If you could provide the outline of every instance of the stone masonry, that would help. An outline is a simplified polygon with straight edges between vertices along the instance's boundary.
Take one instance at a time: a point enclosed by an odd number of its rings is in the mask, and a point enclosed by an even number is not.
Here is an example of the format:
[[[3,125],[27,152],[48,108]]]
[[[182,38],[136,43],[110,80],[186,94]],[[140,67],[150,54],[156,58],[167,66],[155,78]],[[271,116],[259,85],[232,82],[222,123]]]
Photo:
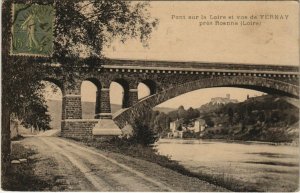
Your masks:
[[[155,106],[170,99],[188,92],[202,88],[221,87],[236,87],[252,89],[272,94],[278,94],[296,98],[299,98],[299,68],[295,66],[249,65],[239,64],[228,64],[183,62],[124,60],[108,60],[104,66],[94,69],[86,67],[75,67],[70,80],[70,74],[65,74],[58,65],[54,67],[49,64],[49,70],[45,75],[45,79],[54,83],[60,87],[63,94],[62,117],[62,136],[76,138],[92,138],[93,134],[102,135],[100,126],[110,127],[108,128],[103,128],[103,135],[116,135],[120,134],[117,128],[123,128],[126,123],[132,123],[135,119]],[[96,97],[95,119],[86,120],[82,119],[82,112],[80,90],[81,84],[83,80],[88,80],[94,83],[98,89]],[[115,113],[117,114],[112,116],[110,102],[110,92],[109,87],[112,81],[119,83],[124,88],[122,111]],[[147,98],[138,100],[138,86],[141,82],[147,85],[151,93]],[[97,126],[97,132],[93,132],[96,124]]]

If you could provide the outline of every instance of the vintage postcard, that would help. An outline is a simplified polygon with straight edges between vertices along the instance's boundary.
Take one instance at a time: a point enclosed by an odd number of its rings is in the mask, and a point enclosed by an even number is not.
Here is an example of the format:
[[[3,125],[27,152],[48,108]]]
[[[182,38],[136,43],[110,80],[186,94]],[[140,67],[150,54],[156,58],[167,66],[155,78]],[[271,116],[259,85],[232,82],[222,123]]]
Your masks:
[[[3,191],[95,192],[268,192],[294,192],[299,190],[299,7],[299,1],[120,1],[84,0],[80,1],[32,0],[2,0],[2,58],[1,169],[1,187]]]

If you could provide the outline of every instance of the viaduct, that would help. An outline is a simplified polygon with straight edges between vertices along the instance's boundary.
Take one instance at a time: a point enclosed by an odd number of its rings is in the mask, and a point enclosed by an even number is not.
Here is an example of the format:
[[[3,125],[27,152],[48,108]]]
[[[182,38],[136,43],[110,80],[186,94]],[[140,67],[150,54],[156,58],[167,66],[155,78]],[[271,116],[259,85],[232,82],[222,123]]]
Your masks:
[[[62,109],[62,136],[74,138],[87,138],[99,135],[120,135],[123,127],[127,124],[131,124],[136,118],[157,105],[175,97],[197,89],[217,87],[232,87],[247,88],[271,94],[277,94],[299,99],[299,68],[295,66],[256,65],[244,64],[214,63],[185,62],[136,60],[121,60],[109,59],[99,68],[80,67],[74,68],[72,75],[74,80],[69,82],[70,73],[68,74],[61,71],[59,66],[52,65],[48,67],[51,69],[45,74],[44,80],[52,82],[58,86],[62,91],[63,96]],[[95,117],[94,119],[82,119],[81,95],[81,82],[89,79],[97,87]],[[112,81],[119,83],[124,88],[124,93],[122,105],[122,109],[118,112],[114,114],[111,113],[109,90]],[[138,101],[138,93],[137,86],[141,82],[148,86],[150,91],[150,95]]]

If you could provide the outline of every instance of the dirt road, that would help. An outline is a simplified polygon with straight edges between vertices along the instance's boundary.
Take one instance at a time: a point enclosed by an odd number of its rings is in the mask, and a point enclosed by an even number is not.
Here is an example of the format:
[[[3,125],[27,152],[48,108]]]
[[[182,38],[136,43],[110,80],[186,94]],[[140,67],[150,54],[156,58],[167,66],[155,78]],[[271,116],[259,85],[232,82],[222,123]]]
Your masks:
[[[34,149],[37,153],[32,158],[36,160],[35,167],[35,174],[40,178],[46,181],[52,181],[53,186],[45,190],[56,191],[226,191],[225,189],[212,185],[194,178],[184,176],[175,172],[152,163],[118,154],[104,152],[72,142],[72,141],[56,137],[29,137],[19,142],[28,147]]]

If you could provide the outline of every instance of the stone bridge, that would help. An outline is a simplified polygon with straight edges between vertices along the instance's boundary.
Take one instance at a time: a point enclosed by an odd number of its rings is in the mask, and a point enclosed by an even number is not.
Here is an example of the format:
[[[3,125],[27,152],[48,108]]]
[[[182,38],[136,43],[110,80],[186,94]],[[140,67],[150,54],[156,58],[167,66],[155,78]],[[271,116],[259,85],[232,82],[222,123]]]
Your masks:
[[[132,123],[136,117],[141,115],[157,105],[175,97],[197,89],[217,87],[232,87],[247,88],[256,90],[271,94],[277,94],[299,99],[299,67],[293,66],[257,65],[217,63],[183,62],[161,61],[125,60],[105,60],[105,64],[98,68],[80,67],[74,68],[73,73],[64,73],[59,66],[51,66],[45,79],[54,83],[61,89],[63,94],[62,115],[62,135],[66,137],[79,138],[88,137],[92,137],[96,135],[120,135],[123,127],[128,123]],[[92,81],[97,88],[95,115],[95,119],[82,119],[81,94],[81,83],[86,80]],[[113,115],[111,111],[109,91],[110,85],[113,81],[118,83],[123,87],[124,91],[122,106],[121,110]],[[148,86],[150,91],[150,95],[144,99],[138,100],[138,84],[141,82]]]

